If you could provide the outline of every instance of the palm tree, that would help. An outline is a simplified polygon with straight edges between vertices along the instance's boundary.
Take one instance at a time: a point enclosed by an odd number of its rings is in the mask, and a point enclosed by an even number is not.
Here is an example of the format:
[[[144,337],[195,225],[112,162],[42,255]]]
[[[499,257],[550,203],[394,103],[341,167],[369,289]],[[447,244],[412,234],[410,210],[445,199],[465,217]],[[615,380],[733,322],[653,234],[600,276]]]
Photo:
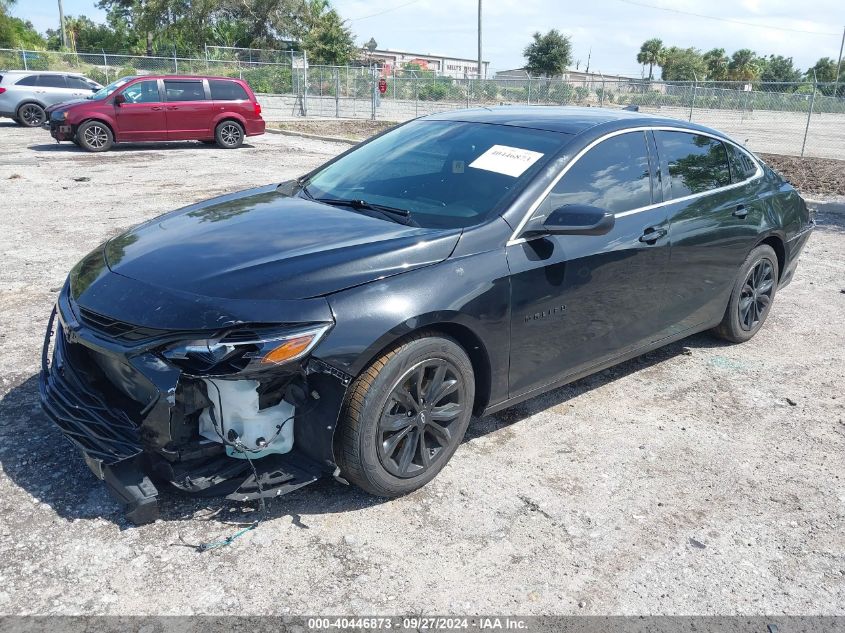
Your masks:
[[[734,52],[728,65],[729,74],[731,79],[746,81],[756,79],[760,73],[761,70],[758,57],[756,53],[749,49],[741,49]]]
[[[707,77],[709,80],[722,81],[728,79],[728,67],[730,60],[726,54],[725,49],[721,48],[715,48],[706,52],[703,57],[707,70]]]
[[[643,43],[637,56],[637,62],[643,65],[649,64],[649,80],[653,80],[653,67],[656,65],[661,65],[663,57],[663,45],[662,40],[655,38],[651,38]]]

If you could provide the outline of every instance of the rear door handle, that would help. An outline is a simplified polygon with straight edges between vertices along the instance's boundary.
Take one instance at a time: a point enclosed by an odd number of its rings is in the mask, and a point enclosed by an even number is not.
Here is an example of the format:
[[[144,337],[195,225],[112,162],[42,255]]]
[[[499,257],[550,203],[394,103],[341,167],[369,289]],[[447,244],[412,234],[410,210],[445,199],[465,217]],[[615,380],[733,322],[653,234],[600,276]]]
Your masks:
[[[153,106],[152,105],[151,110],[155,111],[159,111],[163,109],[162,108],[161,106]]]
[[[639,241],[645,243],[652,244],[669,233],[666,229],[658,227],[648,227],[639,238]]]
[[[176,106],[168,106],[167,110],[177,110],[180,109]]]
[[[738,218],[745,218],[748,214],[748,210],[744,204],[739,204],[736,208],[732,215]]]

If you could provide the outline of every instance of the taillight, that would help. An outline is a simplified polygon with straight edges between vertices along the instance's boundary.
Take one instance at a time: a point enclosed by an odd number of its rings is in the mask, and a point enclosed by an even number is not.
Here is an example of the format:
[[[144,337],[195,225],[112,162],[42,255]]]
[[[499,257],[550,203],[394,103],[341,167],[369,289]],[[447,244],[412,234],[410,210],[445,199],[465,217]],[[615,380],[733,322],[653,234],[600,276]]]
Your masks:
[[[6,89],[2,87],[0,87],[0,94],[2,94],[6,92]]]
[[[256,116],[260,116],[262,109],[260,103],[256,102],[254,104],[254,112]]]

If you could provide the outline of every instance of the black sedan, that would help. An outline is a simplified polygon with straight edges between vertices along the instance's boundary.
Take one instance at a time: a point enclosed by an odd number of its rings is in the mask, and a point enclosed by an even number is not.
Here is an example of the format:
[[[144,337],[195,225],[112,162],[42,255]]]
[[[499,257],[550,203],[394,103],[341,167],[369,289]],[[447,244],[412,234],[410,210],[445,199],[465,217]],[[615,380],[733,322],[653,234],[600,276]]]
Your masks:
[[[353,148],[300,179],[224,196],[176,211],[139,226],[95,249],[74,268],[61,292],[46,336],[41,383],[42,405],[138,524],[157,517],[157,480],[188,492],[244,499],[282,495],[327,474],[379,496],[399,496],[423,486],[441,470],[460,444],[472,414],[485,415],[704,329],[735,343],[749,340],[766,321],[777,291],[789,282],[814,224],[802,199],[790,185],[746,149],[719,132],[693,124],[629,112],[594,109],[505,107],[438,114],[404,124]]]

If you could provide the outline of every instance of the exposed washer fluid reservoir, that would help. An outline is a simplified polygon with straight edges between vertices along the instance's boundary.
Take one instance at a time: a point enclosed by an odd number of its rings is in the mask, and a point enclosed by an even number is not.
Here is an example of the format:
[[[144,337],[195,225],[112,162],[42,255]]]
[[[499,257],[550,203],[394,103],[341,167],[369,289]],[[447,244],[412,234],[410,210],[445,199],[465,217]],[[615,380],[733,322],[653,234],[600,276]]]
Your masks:
[[[253,380],[236,380],[204,379],[211,406],[202,411],[199,420],[199,434],[212,441],[221,442],[221,437],[229,439],[229,430],[234,430],[242,443],[251,452],[245,453],[228,444],[225,449],[229,457],[257,459],[270,454],[287,453],[292,449],[294,439],[294,406],[284,400],[277,405],[259,410],[258,382]],[[282,429],[278,431],[278,426],[283,424]],[[211,411],[215,414],[212,420]]]

